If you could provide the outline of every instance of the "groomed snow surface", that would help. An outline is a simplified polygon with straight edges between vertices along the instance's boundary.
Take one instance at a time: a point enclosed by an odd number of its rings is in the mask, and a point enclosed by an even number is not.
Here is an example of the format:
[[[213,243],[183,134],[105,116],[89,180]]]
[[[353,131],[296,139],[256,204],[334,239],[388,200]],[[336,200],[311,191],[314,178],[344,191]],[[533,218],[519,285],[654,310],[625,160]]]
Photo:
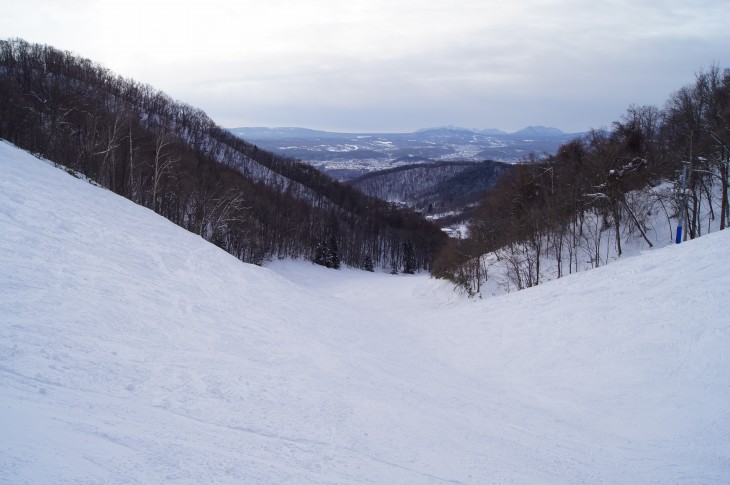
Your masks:
[[[730,473],[730,230],[713,234],[519,292],[475,301],[456,295],[448,284],[425,276],[395,276],[351,270],[332,271],[303,262],[280,262],[267,269],[245,264],[147,210],[1,142],[0,147],[0,483],[99,483],[404,484],[729,483]]]

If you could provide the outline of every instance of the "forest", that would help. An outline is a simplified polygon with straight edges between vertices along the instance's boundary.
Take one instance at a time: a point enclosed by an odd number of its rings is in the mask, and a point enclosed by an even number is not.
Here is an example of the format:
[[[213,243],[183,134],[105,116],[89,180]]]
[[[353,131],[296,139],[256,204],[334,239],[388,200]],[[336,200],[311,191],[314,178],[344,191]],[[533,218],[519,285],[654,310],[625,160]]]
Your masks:
[[[673,221],[684,220],[682,239],[700,237],[717,221],[721,230],[730,224],[728,197],[728,160],[730,156],[730,71],[714,65],[697,73],[695,82],[674,92],[661,109],[651,106],[632,106],[607,130],[596,130],[563,145],[549,158],[529,158],[509,168],[492,162],[422,166],[365,176],[352,186],[338,182],[307,164],[263,150],[215,124],[204,112],[174,99],[147,85],[121,77],[90,60],[47,46],[14,39],[0,41],[0,137],[30,152],[83,175],[106,188],[152,210],[248,263],[260,264],[276,258],[304,258],[335,269],[342,264],[371,270],[375,267],[394,272],[432,271],[433,276],[447,278],[471,295],[478,294],[489,276],[489,261],[498,260],[508,271],[511,288],[522,289],[540,284],[548,273],[556,277],[607,263],[610,253],[621,256],[625,242],[635,237],[651,245],[652,238],[674,239]],[[476,204],[459,193],[464,181],[476,183],[469,197],[489,189],[471,215],[468,238],[450,239],[436,226],[414,211],[375,197],[392,198],[395,190],[422,210],[437,200]],[[660,212],[671,227],[667,234],[651,234],[650,220]],[[428,179],[429,188],[418,185]]]
[[[337,182],[312,167],[291,158],[276,155],[238,138],[212,121],[203,111],[175,100],[152,87],[117,75],[92,61],[46,45],[31,44],[20,39],[0,40],[0,137],[34,154],[85,176],[104,187],[154,211],[190,231],[210,241],[245,262],[257,264],[276,258],[305,258],[327,266],[378,267],[397,271],[430,270],[447,237],[434,225],[413,212],[375,198]]]
[[[442,223],[448,219],[448,223],[460,221],[467,216],[468,209],[480,200],[492,189],[503,172],[513,170],[514,165],[504,162],[488,161],[478,162],[465,161],[461,162],[437,162],[403,165],[389,169],[370,172],[346,182],[364,193],[384,200],[400,202],[424,214],[435,214],[454,213],[454,217],[442,218]]]
[[[669,242],[697,238],[714,227],[725,228],[730,224],[730,209],[728,205],[728,168],[730,153],[730,70],[712,66],[696,74],[695,82],[672,93],[662,109],[651,106],[630,106],[620,120],[613,123],[609,130],[595,130],[560,147],[556,154],[545,159],[516,165],[514,172],[504,173],[498,183],[481,202],[470,224],[468,237],[450,242],[434,263],[434,274],[451,280],[470,295],[479,294],[495,266],[500,266],[506,274],[506,284],[515,290],[540,284],[547,274],[557,278],[587,267],[598,267],[623,254],[623,244],[634,239],[649,247],[657,240]],[[665,221],[668,231],[657,234],[650,223],[658,217]]]

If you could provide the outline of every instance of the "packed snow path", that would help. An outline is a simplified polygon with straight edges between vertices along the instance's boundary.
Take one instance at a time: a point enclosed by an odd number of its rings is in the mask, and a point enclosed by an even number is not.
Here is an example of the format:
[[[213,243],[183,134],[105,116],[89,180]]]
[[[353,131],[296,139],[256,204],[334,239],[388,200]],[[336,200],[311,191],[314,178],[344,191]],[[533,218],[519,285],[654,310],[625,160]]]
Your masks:
[[[400,483],[728,483],[730,475],[730,231],[645,254],[518,293],[473,302],[456,296],[446,283],[427,278],[328,270],[301,262],[280,262],[267,269],[247,265],[148,211],[1,142],[0,147],[0,483]]]

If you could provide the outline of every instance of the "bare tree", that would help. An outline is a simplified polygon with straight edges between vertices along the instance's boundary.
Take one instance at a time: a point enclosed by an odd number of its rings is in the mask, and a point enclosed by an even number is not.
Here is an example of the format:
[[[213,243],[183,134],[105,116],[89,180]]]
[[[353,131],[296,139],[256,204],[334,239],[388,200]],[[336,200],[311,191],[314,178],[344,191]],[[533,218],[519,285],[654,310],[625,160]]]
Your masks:
[[[172,148],[174,141],[174,136],[164,127],[156,134],[154,149],[154,155],[152,163],[153,172],[152,181],[152,206],[155,211],[159,210],[157,205],[158,195],[162,189],[164,180],[174,172],[174,167],[178,160],[174,157]]]

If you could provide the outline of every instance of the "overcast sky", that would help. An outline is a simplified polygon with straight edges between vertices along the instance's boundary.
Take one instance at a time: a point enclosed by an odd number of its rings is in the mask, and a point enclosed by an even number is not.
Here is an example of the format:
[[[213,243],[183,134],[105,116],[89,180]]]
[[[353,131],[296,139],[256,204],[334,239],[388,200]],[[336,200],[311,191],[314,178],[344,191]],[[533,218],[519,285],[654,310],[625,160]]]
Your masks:
[[[662,106],[670,93],[691,82],[696,72],[715,63],[730,68],[730,7],[727,0],[363,0],[173,0],[0,0],[0,36],[44,43],[88,57],[118,73],[150,85],[203,110],[222,126],[298,126],[339,131],[406,132],[425,127],[447,125],[514,131],[529,125],[553,126],[569,132],[605,127],[619,118],[630,104]]]

